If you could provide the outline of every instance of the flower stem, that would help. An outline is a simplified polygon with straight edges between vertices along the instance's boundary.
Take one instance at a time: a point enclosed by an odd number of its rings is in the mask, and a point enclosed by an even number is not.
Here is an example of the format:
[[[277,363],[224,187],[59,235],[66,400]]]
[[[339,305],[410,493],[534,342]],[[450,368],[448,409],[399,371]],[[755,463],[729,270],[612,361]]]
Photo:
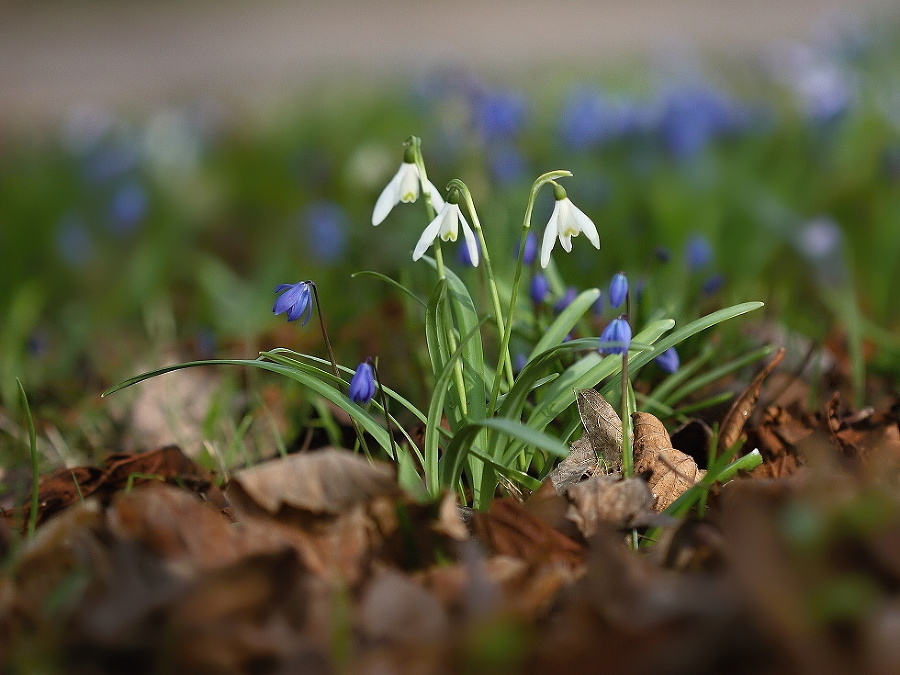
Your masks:
[[[414,149],[415,161],[419,171],[420,183],[420,190],[423,194],[429,223],[437,216],[431,198],[428,179],[423,157],[421,151],[421,140],[415,136],[410,136],[405,143]],[[454,367],[454,378],[460,403],[461,412],[464,418],[467,414],[468,410],[463,373],[463,365],[461,361],[457,361]],[[445,305],[444,315],[448,345],[451,353],[457,348],[456,339],[453,330],[453,324],[450,307]],[[437,272],[439,279],[446,279],[446,274],[439,238],[435,243],[433,248]]]
[[[510,299],[508,317],[500,344],[500,354],[508,353],[512,330],[514,312],[516,305],[523,264],[524,249],[527,235],[530,228],[534,204],[537,194],[544,185],[558,177],[571,176],[571,172],[564,170],[556,170],[542,175],[536,179],[532,187],[526,209],[523,225]],[[487,417],[491,418],[496,409],[502,375],[502,371],[498,368],[494,379],[488,408]]]
[[[467,415],[468,409],[463,372],[463,365],[461,360],[456,360],[454,367],[454,379],[460,403],[460,407],[463,418]],[[452,311],[450,306],[446,301],[443,306],[444,316],[444,322],[449,352],[452,353],[456,351],[457,345],[456,338],[453,327]],[[440,279],[445,279],[446,275],[443,260],[440,240],[436,240],[434,246],[435,258],[438,275]]]
[[[372,365],[373,370],[378,387],[380,400],[385,418],[386,426],[392,449],[395,460],[399,460],[398,449],[393,434],[386,395],[385,395],[376,361],[370,361]]]
[[[458,188],[462,194],[472,219],[472,224],[477,234],[484,263],[484,268],[498,331],[501,336],[505,334],[505,323],[500,302],[496,281],[493,273],[490,259],[482,227],[468,187],[459,179],[452,179],[448,185],[448,189],[452,187]],[[501,363],[499,365],[505,369],[508,386],[512,387],[514,380],[511,357],[508,348],[501,351],[500,356]]]
[[[309,281],[315,300],[316,308],[324,343],[329,360],[331,364],[333,373],[339,381],[343,381],[335,357],[325,324],[316,284],[312,281]],[[358,440],[366,456],[371,459],[371,455],[364,437],[363,431],[357,420],[351,415],[351,420]]]
[[[622,475],[627,478],[633,476],[633,457],[631,433],[632,429],[632,423],[628,406],[629,394],[628,387],[629,383],[628,376],[628,349],[622,353],[621,386],[621,410],[622,434]]]

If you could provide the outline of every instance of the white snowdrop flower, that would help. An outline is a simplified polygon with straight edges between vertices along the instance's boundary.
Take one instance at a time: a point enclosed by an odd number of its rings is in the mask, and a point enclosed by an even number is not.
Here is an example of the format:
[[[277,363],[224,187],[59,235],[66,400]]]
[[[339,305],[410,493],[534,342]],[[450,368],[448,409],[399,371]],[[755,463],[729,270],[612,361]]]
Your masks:
[[[459,224],[461,222],[467,249],[473,266],[477,266],[479,259],[479,249],[474,233],[460,210],[458,203],[459,196],[457,191],[451,189],[451,194],[436,217],[424,230],[416,246],[412,257],[415,262],[420,259],[438,236],[444,241],[457,241]]]
[[[412,156],[412,150],[408,148],[400,168],[381,193],[374,207],[372,218],[372,224],[376,226],[383,222],[394,206],[400,202],[405,203],[415,202],[419,198],[421,181],[419,169]],[[438,212],[443,208],[444,204],[439,192],[430,181],[426,181],[426,185],[435,208]]]
[[[557,236],[562,247],[566,252],[570,252],[572,247],[571,238],[583,232],[596,249],[600,249],[600,240],[596,227],[589,217],[580,210],[568,199],[565,189],[558,185],[554,184],[554,193],[556,200],[554,208],[545,230],[541,250],[541,268],[546,268],[550,259],[550,254],[555,244]]]

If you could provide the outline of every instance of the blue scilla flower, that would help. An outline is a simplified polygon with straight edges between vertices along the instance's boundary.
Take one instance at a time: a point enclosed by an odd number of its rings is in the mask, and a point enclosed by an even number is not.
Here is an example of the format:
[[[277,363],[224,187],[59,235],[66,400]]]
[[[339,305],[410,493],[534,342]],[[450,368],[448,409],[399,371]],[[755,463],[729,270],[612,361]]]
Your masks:
[[[528,362],[527,357],[524,353],[518,352],[513,358],[513,367],[514,373],[518,374],[524,369]]]
[[[632,335],[632,331],[630,325],[624,315],[622,315],[611,321],[603,331],[600,337],[600,345],[598,351],[602,354],[621,354],[627,352]]]
[[[736,131],[746,125],[747,114],[734,98],[708,84],[702,83],[698,85],[681,86],[671,89],[664,95],[659,123],[662,139],[668,151],[677,158],[687,159],[701,152],[715,137]]]
[[[531,299],[534,304],[538,304],[543,303],[550,291],[549,283],[545,275],[541,273],[535,273],[531,279],[529,291]]]
[[[367,359],[359,364],[349,384],[348,397],[353,401],[359,404],[367,404],[373,397],[375,393],[375,384],[374,371],[370,361]]]
[[[312,308],[312,294],[311,290],[312,282],[308,281],[303,281],[293,284],[279,284],[275,289],[275,293],[284,293],[275,301],[272,312],[276,315],[287,313],[287,321],[293,321],[303,317],[301,325],[305,325],[311,316]]]
[[[538,251],[538,243],[536,235],[533,232],[529,231],[526,236],[523,251],[523,265],[530,266],[534,261]],[[521,239],[519,239],[516,244],[516,255],[518,255]]]
[[[107,139],[94,147],[82,158],[82,169],[87,182],[94,184],[104,184],[114,180],[134,169],[141,162],[142,154],[138,137],[135,132],[129,132],[122,134],[117,134],[116,138]]]
[[[307,206],[302,213],[302,218],[309,247],[316,259],[326,262],[333,262],[342,256],[346,247],[348,216],[340,205],[329,201],[318,201]]]
[[[670,374],[674,373],[680,368],[680,359],[678,354],[674,347],[670,347],[654,358],[654,362],[664,371]]]
[[[698,233],[691,236],[687,242],[685,248],[685,259],[689,270],[693,272],[698,270],[710,264],[713,258],[713,252],[712,247],[709,241],[704,235]]]
[[[707,296],[715,295],[717,293],[721,290],[725,283],[725,277],[721,274],[713,274],[702,284],[702,293]]]
[[[110,204],[108,215],[108,227],[112,233],[126,235],[131,233],[140,225],[144,218],[147,210],[148,200],[145,188],[136,182],[128,182],[117,190]]]
[[[554,312],[560,313],[566,309],[576,298],[578,294],[577,290],[574,286],[569,286],[564,293],[554,305]]]
[[[60,221],[55,237],[56,250],[60,258],[69,266],[73,268],[82,268],[90,262],[94,254],[94,242],[92,236],[82,220],[77,216],[69,214]]]
[[[592,306],[592,311],[594,316],[598,317],[602,316],[605,310],[606,301],[604,296],[601,291]]]
[[[628,283],[627,278],[623,271],[613,275],[610,285],[609,292],[609,302],[611,307],[616,308],[622,305],[625,301],[628,294]]]
[[[559,133],[563,140],[573,149],[585,149],[622,138],[642,131],[648,124],[646,108],[635,101],[620,95],[609,95],[591,88],[580,87],[573,90],[568,96],[564,104],[559,123]]]
[[[504,143],[498,147],[492,149],[488,159],[490,172],[497,184],[504,186],[514,184],[521,180],[527,174],[527,165],[525,157],[518,148],[508,143]]]
[[[489,90],[478,92],[473,96],[472,105],[473,124],[483,141],[488,142],[506,139],[516,136],[526,123],[528,115],[528,102],[522,94],[509,90]]]

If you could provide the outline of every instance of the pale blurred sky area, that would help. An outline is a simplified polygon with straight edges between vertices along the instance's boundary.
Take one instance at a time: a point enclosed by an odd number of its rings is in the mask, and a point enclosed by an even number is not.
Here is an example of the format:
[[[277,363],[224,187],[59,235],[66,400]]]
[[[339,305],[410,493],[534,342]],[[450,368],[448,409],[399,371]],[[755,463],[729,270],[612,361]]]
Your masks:
[[[839,27],[898,16],[899,0],[558,0],[554,2],[515,0],[435,2],[431,0],[345,0],[252,2],[244,0],[137,1],[63,0],[35,2],[0,0],[0,124],[31,125],[58,121],[76,104],[138,109],[169,98],[205,94],[225,97],[235,105],[262,106],[302,95],[305,89],[331,82],[372,82],[382,77],[409,78],[425,69],[449,64],[496,74],[539,68],[548,76],[565,67],[610,67],[622,61],[675,48],[732,56],[757,53],[768,45],[796,39],[810,39]]]

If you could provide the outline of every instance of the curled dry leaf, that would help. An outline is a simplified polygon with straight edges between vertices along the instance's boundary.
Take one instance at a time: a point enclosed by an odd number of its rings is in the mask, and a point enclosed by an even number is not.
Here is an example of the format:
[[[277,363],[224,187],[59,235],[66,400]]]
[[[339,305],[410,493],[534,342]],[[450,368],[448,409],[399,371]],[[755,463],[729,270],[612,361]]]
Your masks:
[[[648,524],[652,519],[655,499],[647,483],[641,478],[623,479],[618,475],[596,476],[572,486],[567,491],[567,495],[571,502],[566,516],[576,524],[583,535],[589,537],[597,533],[602,526],[610,527],[614,529],[625,529]]]
[[[313,452],[291,455],[264,463],[237,473],[225,492],[229,500],[245,503],[247,499],[270,514],[275,514],[284,505],[315,513],[340,514],[358,504],[363,504],[378,496],[392,496],[400,493],[392,468],[385,463],[370,462],[363,457],[348,451],[332,448],[326,448]]]
[[[705,471],[699,469],[693,458],[682,452],[673,448],[669,435],[663,424],[653,414],[637,411],[633,414],[634,428],[634,450],[635,472],[641,474],[649,471],[648,485],[656,497],[655,511],[663,511],[688,489],[704,477]]]
[[[761,388],[764,380],[783,360],[786,351],[783,347],[778,350],[770,361],[732,405],[723,421],[718,441],[718,448],[720,452],[724,451],[732,447],[740,438],[746,422],[753,411],[759,398]]]
[[[605,463],[609,474],[621,468],[622,424],[618,414],[599,392],[593,389],[584,389],[576,392],[576,402],[585,432],[584,436],[588,438],[597,457]]]
[[[124,488],[162,482],[179,485],[208,496],[211,500],[220,498],[221,494],[215,485],[213,475],[184,454],[178,446],[170,445],[150,451],[135,454],[117,453],[107,455],[101,468],[87,466],[60,469],[40,480],[38,501],[40,505],[37,522],[42,524],[57,513],[92,496],[97,496],[103,504],[107,503],[113,494]],[[28,521],[30,503],[25,503],[20,510],[9,510],[4,515],[8,523],[24,526]]]
[[[576,390],[576,401],[584,429],[584,435],[572,444],[570,454],[551,471],[548,477],[561,495],[567,487],[575,484],[585,476],[594,474],[601,462],[605,465],[605,472],[610,473],[621,469],[622,424],[620,419],[610,404],[594,389]]]
[[[564,493],[567,488],[578,483],[586,476],[591,476],[598,466],[598,458],[589,440],[584,436],[570,445],[570,454],[566,457],[549,473],[547,477],[559,495]]]

